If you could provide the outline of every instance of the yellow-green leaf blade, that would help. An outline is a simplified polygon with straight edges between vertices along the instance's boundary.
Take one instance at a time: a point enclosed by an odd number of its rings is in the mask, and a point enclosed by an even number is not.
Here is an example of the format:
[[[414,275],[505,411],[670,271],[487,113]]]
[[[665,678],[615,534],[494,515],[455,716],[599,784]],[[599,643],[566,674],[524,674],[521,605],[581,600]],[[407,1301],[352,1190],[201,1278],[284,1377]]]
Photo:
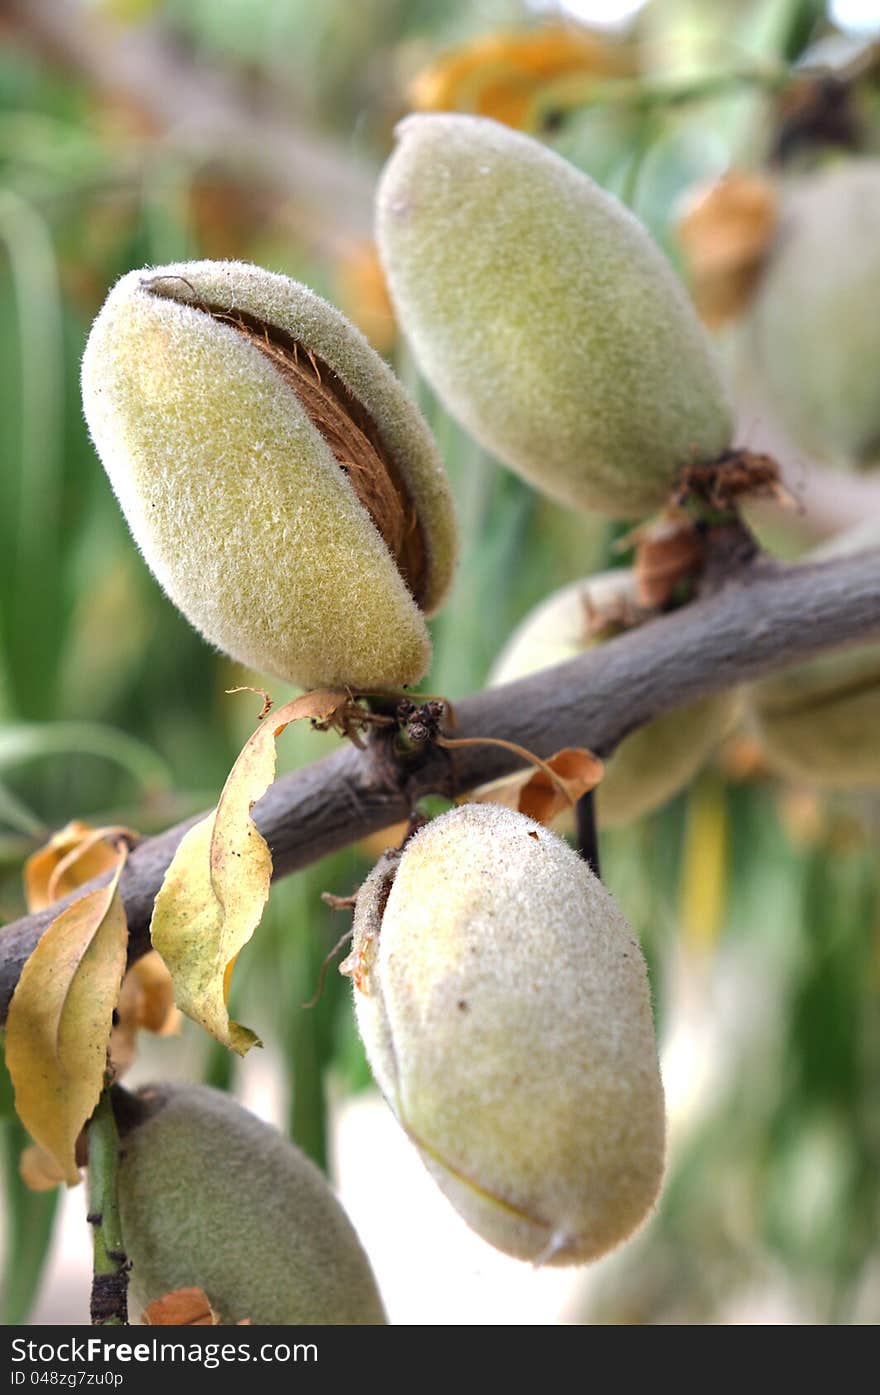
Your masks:
[[[227,1003],[231,966],[259,924],[269,892],[273,864],[269,848],[250,816],[252,805],[264,794],[274,778],[276,762],[275,739],[292,720],[328,718],[347,701],[348,694],[321,689],[290,702],[266,717],[244,746],[227,779],[216,810],[188,831],[178,848],[155,901],[151,925],[152,942],[172,975],[177,1006],[226,1046],[242,1055],[260,1041],[253,1032],[228,1018]]]
[[[268,876],[263,890],[259,867],[250,886],[250,914],[230,919],[214,889],[211,874],[211,845],[217,810],[189,830],[179,846],[156,897],[151,924],[152,942],[171,974],[177,1006],[229,1048],[243,1055],[259,1038],[229,1018],[226,1005],[227,967],[250,937],[259,920],[268,891]],[[268,848],[255,829],[255,838],[263,842],[267,858]]]
[[[69,1186],[80,1180],[74,1153],[77,1137],[94,1110],[103,1088],[112,1018],[125,968],[128,935],[125,914],[118,888],[119,870],[111,883],[84,896],[60,914],[49,926],[24,966],[8,1012],[5,1059],[14,1085],[17,1114],[30,1133],[57,1161]]]

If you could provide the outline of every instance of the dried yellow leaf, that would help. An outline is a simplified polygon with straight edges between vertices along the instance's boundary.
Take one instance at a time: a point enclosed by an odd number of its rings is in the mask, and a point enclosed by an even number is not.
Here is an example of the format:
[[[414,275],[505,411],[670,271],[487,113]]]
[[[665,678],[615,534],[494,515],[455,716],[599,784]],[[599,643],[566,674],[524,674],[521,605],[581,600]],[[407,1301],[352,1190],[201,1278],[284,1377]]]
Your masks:
[[[683,853],[680,898],[680,927],[684,943],[693,950],[713,951],[720,936],[727,902],[730,840],[724,784],[718,779],[708,774],[697,784],[690,795]]]
[[[361,330],[377,351],[389,354],[396,340],[396,324],[384,274],[375,244],[372,240],[362,240],[347,245],[337,260],[335,270],[336,301],[345,313]]]
[[[549,758],[544,764],[553,772],[553,780],[545,769],[536,769],[520,790],[516,807],[519,812],[549,827],[557,815],[574,806],[583,795],[596,787],[602,778],[604,767],[602,761],[588,750],[581,748],[564,748]]]
[[[666,605],[681,584],[691,582],[700,575],[706,560],[706,540],[689,516],[677,509],[667,509],[659,518],[634,531],[637,539],[634,567],[638,607],[648,611]]]
[[[461,800],[461,804],[474,803],[497,805],[522,813],[549,827],[563,814],[571,810],[581,796],[597,786],[604,776],[604,762],[584,748],[565,748],[542,763],[552,772],[552,779],[545,769],[537,769],[531,773],[517,773],[487,784]]]
[[[360,854],[366,859],[372,862],[376,860],[390,848],[400,846],[409,828],[409,820],[401,820],[360,840],[357,846]]]
[[[160,1036],[168,1036],[180,1030],[181,1015],[174,1002],[174,990],[170,973],[155,949],[133,963],[124,978],[117,1006],[116,1021],[111,1035],[109,1050],[116,1078],[122,1077],[135,1059],[138,1031],[144,1029]]]
[[[246,743],[228,777],[216,809],[186,833],[168,869],[155,902],[151,924],[152,942],[171,974],[177,1006],[223,1044],[242,1055],[260,1041],[253,1032],[228,1018],[227,1004],[232,965],[258,925],[268,896],[272,867],[270,850],[250,816],[251,808],[273,781],[276,763],[275,739],[292,722],[304,719],[326,722],[351,700],[346,692],[321,688],[297,698],[267,716]]]
[[[711,327],[716,327],[742,314],[752,299],[777,222],[778,200],[774,187],[765,177],[732,169],[719,179],[701,185],[690,194],[678,223],[677,234],[685,259],[694,298],[702,319]]]
[[[152,1302],[144,1309],[143,1322],[147,1325],[193,1326],[202,1325],[219,1325],[220,1320],[203,1290],[197,1287],[187,1287],[175,1290]]]
[[[97,829],[83,821],[74,820],[53,835],[48,843],[29,858],[24,866],[24,884],[28,910],[33,913],[43,910],[98,875],[116,866],[119,857],[114,844],[106,840],[121,836],[133,839],[136,835],[130,830],[117,827]]]
[[[173,987],[169,972],[157,952],[150,952],[135,962],[130,971],[130,976],[137,985],[139,992],[136,1014],[137,1026],[160,1036],[167,1036],[178,1032],[180,1024],[180,1015],[174,1004]]]
[[[624,47],[572,24],[548,24],[525,32],[508,31],[484,34],[447,52],[418,74],[407,91],[410,102],[415,111],[462,111],[488,116],[520,130],[532,125],[531,116],[537,94],[559,77],[581,74],[610,77],[632,70],[632,58]]]
[[[65,1180],[64,1174],[51,1154],[39,1144],[31,1144],[23,1149],[19,1159],[19,1173],[26,1186],[33,1191],[39,1192],[53,1190]]]
[[[76,1138],[93,1112],[103,1088],[113,1013],[125,968],[128,933],[124,909],[118,887],[125,851],[118,855],[116,875],[111,882],[74,902],[50,924],[23,968],[9,1008],[6,1037],[6,1061],[15,1091],[16,1113],[35,1140],[56,1160],[69,1186],[80,1181],[75,1154]]]

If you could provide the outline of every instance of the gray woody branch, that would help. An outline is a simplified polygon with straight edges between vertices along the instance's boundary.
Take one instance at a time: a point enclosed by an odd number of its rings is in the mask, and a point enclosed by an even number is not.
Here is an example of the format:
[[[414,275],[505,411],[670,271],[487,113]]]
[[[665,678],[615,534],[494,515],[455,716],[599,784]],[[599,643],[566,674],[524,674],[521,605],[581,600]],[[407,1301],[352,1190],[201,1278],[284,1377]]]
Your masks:
[[[545,757],[565,746],[581,745],[606,756],[626,734],[662,713],[808,657],[880,633],[880,553],[870,552],[825,564],[782,568],[761,560],[743,568],[718,591],[566,663],[523,680],[476,694],[456,705],[457,737],[492,736],[516,742]],[[521,765],[513,754],[493,746],[475,746],[449,751],[431,748],[423,764],[407,774],[378,759],[375,750],[360,751],[348,744],[327,757],[278,780],[254,808],[254,818],[272,850],[275,877],[282,877],[408,816],[413,801],[430,792],[451,788],[462,794]],[[135,847],[120,884],[131,931],[131,958],[148,950],[151,908],[166,869],[191,819]],[[0,941],[0,1022],[4,1019],[20,970],[43,930],[73,897],[6,926]],[[107,879],[98,877],[76,896]]]

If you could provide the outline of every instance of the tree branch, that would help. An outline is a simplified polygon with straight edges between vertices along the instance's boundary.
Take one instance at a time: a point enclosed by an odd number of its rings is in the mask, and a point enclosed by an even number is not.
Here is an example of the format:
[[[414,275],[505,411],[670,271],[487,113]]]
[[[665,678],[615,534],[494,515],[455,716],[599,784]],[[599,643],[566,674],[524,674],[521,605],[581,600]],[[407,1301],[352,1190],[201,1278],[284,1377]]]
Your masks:
[[[626,734],[664,712],[830,649],[880,634],[880,553],[870,552],[824,564],[782,568],[761,558],[713,594],[608,642],[578,658],[525,679],[472,696],[456,704],[457,736],[499,736],[526,746],[544,758],[566,745],[584,745],[606,756]],[[395,771],[374,745],[363,752],[347,745],[330,755],[277,781],[253,809],[256,822],[272,849],[275,878],[284,876],[408,816],[413,801],[435,790],[466,792],[517,768],[516,756],[496,746],[468,746],[454,752],[431,748],[417,769]],[[178,843],[194,818],[136,846],[120,882],[131,933],[132,959],[149,949],[149,922],[153,901]],[[21,967],[43,930],[73,897],[6,926],[0,940],[0,1021],[4,1019]],[[78,896],[107,879],[101,877],[77,892]]]

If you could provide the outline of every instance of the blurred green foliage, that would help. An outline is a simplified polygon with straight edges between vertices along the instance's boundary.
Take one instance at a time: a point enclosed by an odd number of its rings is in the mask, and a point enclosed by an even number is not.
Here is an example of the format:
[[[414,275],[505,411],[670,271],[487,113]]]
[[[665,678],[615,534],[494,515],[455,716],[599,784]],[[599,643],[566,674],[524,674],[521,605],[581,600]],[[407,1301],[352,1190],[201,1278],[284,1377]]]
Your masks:
[[[77,369],[88,325],[115,276],[134,266],[197,255],[242,255],[291,273],[333,297],[339,240],[300,236],[289,207],[247,176],[188,158],[131,104],[97,90],[85,74],[51,64],[11,28],[0,51],[0,413],[4,424],[0,492],[0,911],[6,921],[22,913],[21,862],[54,829],[75,817],[156,831],[212,803],[254,715],[249,698],[224,696],[234,683],[259,681],[210,651],[165,599],[138,557],[83,427]],[[880,1139],[880,900],[876,851],[880,805],[818,800],[728,761],[713,772],[715,845],[709,846],[693,788],[652,819],[604,839],[604,876],[646,945],[661,1037],[687,1044],[674,1058],[671,1171],[658,1217],[637,1241],[607,1263],[577,1318],[587,1322],[719,1321],[744,1292],[784,1293],[802,1321],[876,1320]],[[233,74],[257,100],[273,103],[301,128],[333,139],[346,157],[377,169],[405,103],[405,79],[450,42],[535,19],[522,4],[374,0],[360,5],[280,0],[108,3],[95,6],[104,21],[160,33],[208,68]],[[399,345],[396,364],[426,410],[453,479],[464,539],[455,594],[434,624],[436,656],[426,687],[456,698],[479,687],[508,633],[532,604],[560,584],[617,562],[612,529],[546,502],[483,454],[434,402]],[[332,967],[313,1008],[322,963],[348,922],[320,902],[323,889],[346,895],[362,880],[374,853],[352,849],[275,887],[265,921],[237,968],[233,997],[286,1061],[289,1132],[326,1166],[328,1098],[369,1082],[343,981]],[[667,248],[671,211],[683,189],[735,159],[764,158],[772,99],[760,84],[676,105],[575,106],[545,134],[559,150],[629,201]],[[638,19],[659,74],[686,50],[686,76],[794,61],[824,29],[824,7],[813,0],[706,5],[657,0]],[[23,1321],[37,1288],[57,1196],[27,1192],[16,1168],[24,1138],[3,1079],[3,1158],[8,1212],[3,1320]],[[720,912],[694,934],[682,915],[684,887],[714,875]],[[282,770],[318,758],[330,741],[297,730],[280,744]],[[232,1087],[236,1065],[225,1051],[204,1047],[204,1078]]]

